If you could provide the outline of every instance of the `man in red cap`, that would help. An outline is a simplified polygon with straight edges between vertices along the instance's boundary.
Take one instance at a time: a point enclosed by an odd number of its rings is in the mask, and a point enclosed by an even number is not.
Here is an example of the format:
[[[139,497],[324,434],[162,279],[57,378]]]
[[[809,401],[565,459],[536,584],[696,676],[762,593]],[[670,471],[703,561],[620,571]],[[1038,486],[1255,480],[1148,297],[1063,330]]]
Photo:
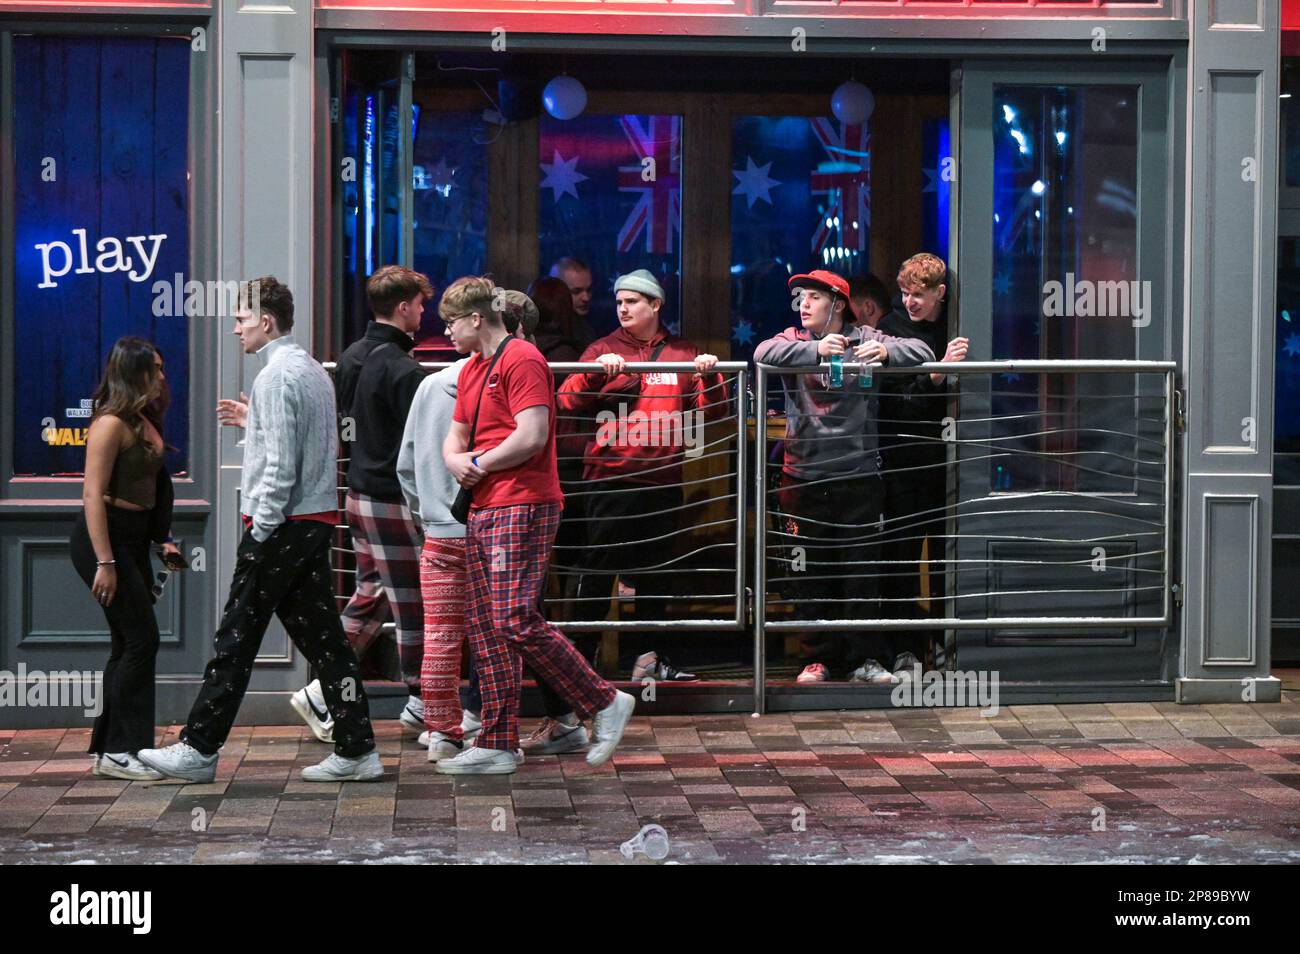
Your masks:
[[[881,478],[876,415],[878,379],[834,372],[784,376],[787,425],[778,509],[783,520],[776,536],[788,549],[780,572],[771,579],[772,587],[793,600],[800,616],[810,619],[865,619],[878,612],[879,580],[876,576],[884,495]],[[933,352],[923,341],[886,335],[868,326],[854,327],[849,317],[850,285],[844,278],[823,269],[792,277],[789,282],[801,323],[758,345],[754,362],[779,367],[817,366],[830,359],[910,366],[934,360]],[[878,660],[893,661],[887,636],[881,632],[853,639],[812,632],[801,640],[805,664],[799,682],[823,682],[833,670],[856,681],[892,684],[896,679]]]

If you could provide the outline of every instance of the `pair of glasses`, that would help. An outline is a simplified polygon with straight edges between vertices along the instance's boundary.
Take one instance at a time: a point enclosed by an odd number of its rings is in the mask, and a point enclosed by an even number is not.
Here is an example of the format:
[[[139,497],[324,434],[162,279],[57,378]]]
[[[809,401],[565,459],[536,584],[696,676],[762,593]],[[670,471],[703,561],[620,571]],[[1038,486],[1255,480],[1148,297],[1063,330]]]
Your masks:
[[[472,317],[474,313],[465,314],[459,315],[444,323],[445,330],[449,333],[451,332],[457,322],[463,319]]]

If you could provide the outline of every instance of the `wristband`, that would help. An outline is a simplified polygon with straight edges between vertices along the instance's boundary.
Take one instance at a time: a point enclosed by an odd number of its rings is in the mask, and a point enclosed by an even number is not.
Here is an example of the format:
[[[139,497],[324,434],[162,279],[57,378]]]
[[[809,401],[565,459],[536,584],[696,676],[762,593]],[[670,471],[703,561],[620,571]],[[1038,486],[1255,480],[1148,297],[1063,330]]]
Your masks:
[[[175,540],[172,534],[169,533],[165,538],[163,542],[165,544],[174,544]]]
[[[478,467],[479,465],[477,456],[473,456],[471,461],[473,466]]]
[[[96,564],[98,566],[112,566],[116,563],[115,558],[107,561],[97,561]]]

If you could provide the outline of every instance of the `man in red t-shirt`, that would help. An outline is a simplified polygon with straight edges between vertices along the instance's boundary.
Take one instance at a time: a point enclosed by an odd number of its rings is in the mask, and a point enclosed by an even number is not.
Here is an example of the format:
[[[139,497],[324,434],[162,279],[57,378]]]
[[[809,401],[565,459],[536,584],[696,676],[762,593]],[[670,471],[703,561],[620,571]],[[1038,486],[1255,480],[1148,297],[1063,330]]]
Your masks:
[[[544,618],[538,605],[563,504],[556,463],[554,382],[549,367],[534,344],[512,337],[502,319],[507,294],[486,277],[463,277],[450,284],[439,302],[439,313],[457,350],[473,355],[460,373],[451,429],[443,445],[444,462],[460,486],[473,494],[465,541],[469,635],[475,655],[482,696],[482,729],[475,745],[453,758],[436,763],[441,774],[511,774],[519,763],[518,709],[523,662],[563,696],[580,718],[594,717],[595,740],[586,761],[599,766],[612,755],[632,714],[636,700],[597,675],[568,640]]]

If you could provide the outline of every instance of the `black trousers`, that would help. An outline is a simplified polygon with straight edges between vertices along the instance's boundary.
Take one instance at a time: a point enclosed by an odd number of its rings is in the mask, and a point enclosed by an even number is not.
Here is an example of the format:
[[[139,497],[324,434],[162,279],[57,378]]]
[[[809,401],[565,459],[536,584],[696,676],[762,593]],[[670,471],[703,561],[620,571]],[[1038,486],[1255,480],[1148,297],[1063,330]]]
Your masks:
[[[884,552],[888,564],[883,593],[890,601],[884,604],[884,612],[895,617],[923,620],[940,615],[944,583],[945,526],[946,482],[946,458],[930,455],[913,455],[898,461],[898,466],[909,468],[886,474],[886,534]],[[918,625],[917,629],[897,635],[901,651],[911,651],[924,661],[928,643],[943,632]],[[929,569],[930,611],[921,608],[921,562],[923,542],[929,540]]]
[[[880,591],[879,568],[872,564],[880,559],[879,525],[884,503],[883,483],[878,475],[849,475],[839,479],[803,481],[784,473],[778,499],[782,539],[791,562],[782,565],[783,580],[775,587],[795,599],[795,617],[801,619],[871,619],[880,616]],[[894,641],[887,632],[812,632],[800,638],[803,663],[820,662],[836,675],[842,675],[871,657],[888,668],[894,659]]]
[[[205,755],[216,754],[227,738],[246,691],[263,637],[273,612],[279,619],[293,642],[317,673],[328,709],[334,720],[335,752],[344,757],[358,757],[374,748],[373,731],[356,656],[343,632],[332,583],[329,550],[334,527],[317,520],[285,521],[260,545],[247,530],[238,549],[236,565],[225,610],[215,637],[215,654],[205,669],[203,685],[180,738]]]
[[[106,505],[109,532],[118,583],[113,603],[102,608],[110,630],[111,646],[109,658],[103,672],[102,709],[94,722],[88,751],[95,754],[133,752],[154,746],[155,684],[156,658],[160,641],[151,590],[153,582],[148,527],[152,511],[135,511]],[[84,511],[77,516],[70,542],[71,559],[76,570],[88,587],[92,585],[97,569],[97,558],[89,536]]]

